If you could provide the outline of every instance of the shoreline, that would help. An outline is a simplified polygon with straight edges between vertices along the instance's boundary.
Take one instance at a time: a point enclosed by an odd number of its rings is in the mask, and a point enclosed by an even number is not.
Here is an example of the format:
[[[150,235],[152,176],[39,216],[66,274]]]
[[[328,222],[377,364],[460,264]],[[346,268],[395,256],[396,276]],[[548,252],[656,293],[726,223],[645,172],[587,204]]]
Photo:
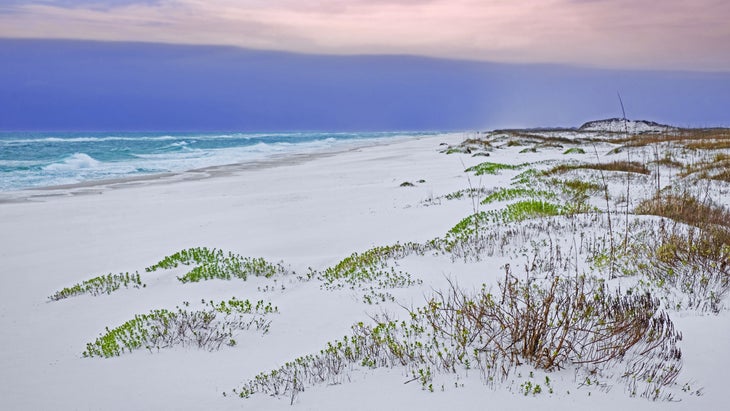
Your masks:
[[[442,134],[414,136],[406,135],[388,138],[377,138],[366,142],[360,141],[342,142],[343,147],[334,147],[324,148],[312,152],[300,153],[295,152],[282,154],[273,154],[266,158],[236,163],[216,165],[180,171],[158,173],[134,176],[86,181],[67,184],[35,187],[18,190],[6,191],[0,191],[0,207],[4,204],[33,202],[53,198],[100,194],[106,191],[142,186],[172,184],[190,181],[196,181],[233,175],[250,170],[262,169],[299,164],[371,147],[386,146],[408,141],[444,137],[464,134],[459,132],[447,132]]]

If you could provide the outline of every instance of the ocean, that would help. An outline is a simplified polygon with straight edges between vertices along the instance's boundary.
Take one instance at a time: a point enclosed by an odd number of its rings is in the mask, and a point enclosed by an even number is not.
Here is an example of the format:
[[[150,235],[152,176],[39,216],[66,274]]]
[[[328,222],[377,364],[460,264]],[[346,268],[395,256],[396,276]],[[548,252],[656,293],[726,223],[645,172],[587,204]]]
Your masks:
[[[183,171],[208,167],[270,159],[276,156],[322,152],[369,144],[379,141],[438,134],[434,132],[406,133],[401,132],[337,133],[93,133],[21,133],[5,132],[0,134],[0,191],[11,191],[103,180]]]

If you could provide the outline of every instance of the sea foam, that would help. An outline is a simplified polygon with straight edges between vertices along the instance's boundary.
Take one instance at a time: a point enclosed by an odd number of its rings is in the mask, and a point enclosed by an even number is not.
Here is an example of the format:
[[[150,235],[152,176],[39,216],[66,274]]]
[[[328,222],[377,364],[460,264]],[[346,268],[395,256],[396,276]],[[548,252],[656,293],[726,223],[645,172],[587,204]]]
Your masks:
[[[66,158],[62,162],[50,164],[42,168],[45,171],[66,171],[97,168],[100,166],[101,162],[84,153],[76,153]]]

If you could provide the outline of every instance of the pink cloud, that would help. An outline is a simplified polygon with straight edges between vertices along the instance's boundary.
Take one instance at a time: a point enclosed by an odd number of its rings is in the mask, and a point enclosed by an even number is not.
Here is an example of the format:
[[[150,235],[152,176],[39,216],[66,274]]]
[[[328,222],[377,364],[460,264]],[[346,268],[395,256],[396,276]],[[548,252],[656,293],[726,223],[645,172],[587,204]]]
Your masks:
[[[395,53],[509,62],[561,63],[609,67],[657,68],[730,71],[730,2],[714,0],[666,0],[661,2],[638,0],[355,0],[348,1],[264,0],[239,1],[229,0],[162,0],[157,2],[127,3],[109,10],[31,4],[18,7],[14,14],[0,14],[0,36],[150,41],[199,44],[222,44],[248,47],[316,53],[356,54],[363,53]]]

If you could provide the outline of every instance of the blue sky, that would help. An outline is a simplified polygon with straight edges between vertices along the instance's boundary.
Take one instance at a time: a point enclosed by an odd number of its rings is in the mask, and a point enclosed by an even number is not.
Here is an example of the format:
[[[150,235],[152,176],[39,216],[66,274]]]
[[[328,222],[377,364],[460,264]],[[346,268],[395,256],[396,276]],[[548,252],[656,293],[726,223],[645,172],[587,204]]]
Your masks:
[[[576,125],[588,120],[619,115],[616,93],[624,95],[628,116],[682,125],[730,125],[730,2],[723,0],[591,0],[108,0],[3,0],[0,11],[0,130],[337,130],[474,129],[515,126]]]
[[[503,127],[577,125],[592,119],[621,116],[616,91],[622,94],[628,117],[661,121],[682,126],[729,125],[726,107],[730,107],[730,73],[610,70],[559,65],[507,64],[407,56],[331,56],[248,50],[232,47],[175,45],[138,43],[43,40],[0,40],[0,107],[0,130],[247,130],[251,131],[328,130],[469,130]]]

